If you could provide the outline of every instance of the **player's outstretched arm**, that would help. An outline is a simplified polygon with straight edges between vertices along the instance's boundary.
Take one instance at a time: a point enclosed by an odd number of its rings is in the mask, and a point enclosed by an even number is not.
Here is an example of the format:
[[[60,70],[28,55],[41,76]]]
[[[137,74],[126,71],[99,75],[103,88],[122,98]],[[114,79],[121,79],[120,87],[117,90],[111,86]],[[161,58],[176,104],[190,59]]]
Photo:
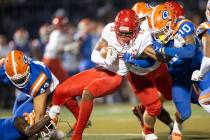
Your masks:
[[[185,42],[185,44],[181,47],[178,48],[174,47],[164,47],[162,51],[162,53],[173,57],[184,58],[191,58],[193,57],[195,53],[196,47],[195,39],[193,35],[190,35],[184,38]]]
[[[14,124],[18,131],[20,131],[20,132],[28,137],[32,136],[39,133],[40,132],[46,127],[44,126],[48,126],[50,124],[51,118],[48,116],[45,117],[38,122],[31,126],[29,125],[28,124],[24,118],[25,117],[17,117]]]
[[[44,117],[45,113],[46,106],[47,96],[47,92],[44,93],[38,96],[34,97],[33,101],[34,107],[34,111],[36,115],[35,116],[35,123],[36,123]]]
[[[157,53],[154,49],[152,45],[147,46],[144,50],[144,54],[145,54],[151,58],[157,61],[166,63],[170,61],[172,57],[168,55],[160,54],[162,53]]]

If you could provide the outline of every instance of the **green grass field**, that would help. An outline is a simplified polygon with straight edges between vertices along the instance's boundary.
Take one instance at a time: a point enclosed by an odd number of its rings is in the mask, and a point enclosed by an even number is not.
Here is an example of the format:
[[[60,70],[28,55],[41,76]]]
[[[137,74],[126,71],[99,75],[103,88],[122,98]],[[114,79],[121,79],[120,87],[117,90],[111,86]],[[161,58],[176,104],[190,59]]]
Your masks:
[[[132,113],[131,110],[132,105],[128,104],[116,104],[112,105],[95,105],[91,118],[92,123],[92,127],[85,129],[84,140],[141,140],[141,130],[135,117]],[[183,140],[210,140],[210,115],[208,114],[201,108],[197,106],[193,105],[193,111],[192,116],[189,120],[184,123],[184,129],[183,131],[185,136]],[[69,125],[64,121],[68,121],[72,125],[74,121],[73,115],[64,108],[62,110],[59,120],[58,127],[66,132],[69,130]],[[164,125],[158,121],[155,128],[158,135],[161,140],[167,140],[167,136],[170,130]],[[170,111],[172,116],[175,111],[174,106],[170,103],[165,104],[166,109]],[[1,115],[8,116],[10,115],[10,111],[1,111]]]

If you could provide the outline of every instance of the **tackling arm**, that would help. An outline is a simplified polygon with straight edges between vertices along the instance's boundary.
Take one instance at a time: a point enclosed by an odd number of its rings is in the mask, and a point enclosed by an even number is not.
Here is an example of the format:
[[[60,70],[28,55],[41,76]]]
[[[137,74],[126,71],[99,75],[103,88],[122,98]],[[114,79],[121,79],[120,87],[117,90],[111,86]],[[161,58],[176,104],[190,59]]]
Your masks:
[[[161,54],[156,52],[153,47],[154,46],[150,45],[149,46],[145,48],[143,53],[150,57],[151,58],[157,61],[163,62],[166,63],[170,61],[171,57],[171,56]]]
[[[168,55],[173,57],[184,58],[191,58],[193,57],[195,53],[196,47],[195,39],[194,39],[193,35],[188,35],[190,36],[185,37],[185,42],[184,46],[179,48],[173,47],[163,47],[161,51],[163,54]]]
[[[24,118],[25,117],[17,117],[14,124],[15,126],[20,132],[28,137],[32,136],[42,131],[45,127],[45,126],[49,125],[51,120],[49,116],[47,116],[45,117],[38,122],[36,123],[32,126],[28,125]]]
[[[44,117],[45,113],[46,105],[47,98],[47,94],[46,92],[38,96],[34,97],[33,101],[34,103],[33,102],[34,106],[34,111],[36,115],[35,116],[35,123],[36,123],[41,119]]]

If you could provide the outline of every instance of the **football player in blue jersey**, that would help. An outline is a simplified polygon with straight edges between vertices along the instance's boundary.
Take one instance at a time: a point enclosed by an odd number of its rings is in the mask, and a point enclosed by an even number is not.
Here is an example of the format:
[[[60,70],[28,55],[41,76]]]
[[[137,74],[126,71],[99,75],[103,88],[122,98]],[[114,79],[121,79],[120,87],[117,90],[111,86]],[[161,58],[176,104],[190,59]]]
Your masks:
[[[57,79],[51,72],[42,62],[38,61],[36,61],[24,55],[24,53],[20,51],[16,50],[14,50],[9,53],[6,58],[1,59],[0,62],[0,81],[11,86],[16,88],[23,92],[23,93],[20,94],[26,94],[31,97],[33,97],[33,100],[34,110],[36,114],[35,118],[35,122],[37,122],[43,117],[45,113],[46,103],[48,97],[52,96],[52,93],[56,87],[59,83]],[[14,110],[18,109],[19,107],[18,100],[21,100],[21,98],[16,98]]]
[[[175,104],[177,111],[175,115],[175,120],[173,129],[172,134],[172,140],[181,140],[182,136],[181,127],[183,122],[191,116],[191,107],[190,102],[198,103],[196,94],[192,94],[191,89],[192,83],[191,78],[192,72],[199,67],[199,60],[197,59],[201,54],[198,48],[199,44],[197,39],[194,37],[195,31],[193,23],[191,21],[184,18],[178,18],[172,10],[166,4],[162,4],[155,7],[151,14],[151,16],[149,19],[149,24],[153,38],[154,38],[153,45],[154,50],[158,53],[164,56],[170,56],[173,58],[168,62],[169,72],[173,81],[172,94],[172,98]]]
[[[201,93],[199,97],[199,102],[202,107],[209,113],[210,113],[210,86],[209,88],[210,82],[210,45],[209,47],[210,41],[210,0],[208,0],[206,9],[206,13],[207,21],[203,23],[198,27],[197,32],[197,36],[201,39],[202,45],[203,55],[204,55],[201,61],[201,63],[200,70],[195,70],[192,75],[192,79],[193,81],[199,81],[197,82],[196,82],[197,88],[195,86],[195,91],[201,91]]]
[[[151,31],[151,33],[154,39],[153,44],[153,49],[146,52],[152,54],[156,57],[161,58],[159,61],[166,62],[170,61],[168,64],[170,74],[173,80],[172,97],[177,109],[177,111],[172,133],[172,140],[178,140],[182,139],[181,126],[184,121],[190,117],[191,113],[191,108],[190,103],[193,102],[198,103],[196,95],[191,93],[191,88],[192,84],[191,77],[193,70],[199,67],[199,62],[197,58],[202,53],[198,49],[197,45],[200,45],[194,36],[194,26],[192,22],[186,19],[178,13],[185,13],[183,12],[173,12],[171,6],[173,6],[172,2],[169,7],[168,3],[164,3],[166,4],[161,4],[157,6],[152,10],[151,15],[148,19],[148,23]],[[151,65],[150,61],[143,60],[137,59],[139,60],[132,60],[131,62],[137,65],[142,66]],[[156,55],[157,52],[160,55]],[[167,58],[171,57],[171,59]]]
[[[21,107],[19,108],[15,111],[13,116],[9,118],[1,118],[0,121],[0,138],[4,140],[13,140],[22,139],[20,140],[27,139],[36,139],[38,138],[38,134],[42,133],[42,137],[51,137],[52,132],[56,132],[53,130],[55,121],[54,121],[59,112],[56,114],[52,114],[52,113],[46,116],[42,119],[36,123],[34,123],[35,112],[32,112],[33,108],[33,98],[30,97],[25,94],[21,94],[21,98],[19,95],[19,98],[23,101]],[[53,136],[55,137],[57,138],[62,137],[60,132],[60,137],[58,134]],[[53,128],[48,128],[47,126],[51,126]],[[31,112],[33,113],[28,113]]]
[[[17,113],[17,112],[21,112],[22,108],[26,107],[25,106],[25,102],[29,101],[24,99],[27,97],[31,97],[30,98],[33,102],[33,107],[35,114],[36,114],[34,119],[36,123],[43,118],[45,114],[45,110],[47,105],[47,101],[51,99],[52,95],[53,92],[59,83],[57,79],[51,72],[42,62],[33,60],[34,59],[29,58],[23,54],[23,52],[15,50],[9,53],[6,58],[1,59],[0,62],[0,81],[18,89],[23,92],[21,94],[17,96],[14,106],[13,111],[13,116],[17,116]],[[4,121],[0,124],[3,126],[5,125],[5,121]],[[55,110],[51,110],[54,112],[55,114]],[[19,114],[18,116],[20,116],[23,114]]]

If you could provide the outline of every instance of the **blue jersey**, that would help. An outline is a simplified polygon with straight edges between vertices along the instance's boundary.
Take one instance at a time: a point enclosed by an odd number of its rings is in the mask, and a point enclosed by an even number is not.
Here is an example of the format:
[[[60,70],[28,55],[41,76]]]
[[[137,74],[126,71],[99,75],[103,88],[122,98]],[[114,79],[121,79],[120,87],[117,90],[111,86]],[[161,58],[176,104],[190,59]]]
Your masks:
[[[30,65],[30,77],[29,81],[25,87],[23,88],[19,88],[19,90],[31,96],[35,96],[34,97],[46,92],[47,89],[50,88],[51,83],[55,81],[52,80],[58,79],[54,78],[54,77],[51,72],[42,62],[33,60],[30,60],[29,67]],[[5,69],[4,60],[0,66],[0,81],[11,86],[15,87],[15,86],[9,79],[6,75],[5,73]],[[57,83],[58,85],[58,82]]]
[[[200,60],[197,59],[200,58],[202,54],[199,48],[200,44],[196,38],[196,48],[193,56],[189,58],[187,58],[173,57],[171,61],[168,64],[169,68],[169,71],[172,77],[173,79],[173,77],[177,79],[177,78],[181,78],[182,80],[186,80],[188,81],[191,77],[191,75],[194,70],[200,66]],[[193,24],[191,21],[184,19],[177,21],[176,31],[175,29],[175,31],[174,40],[169,42],[167,45],[167,47],[174,47],[174,46],[178,47],[179,44],[179,40],[176,40],[176,36],[181,36],[183,39],[187,37],[193,35],[194,37],[195,29]],[[186,47],[184,46],[179,46],[180,47]]]
[[[31,113],[33,109],[33,102],[32,98],[31,98],[25,94],[20,94],[19,96],[23,96],[20,98],[25,100],[21,100],[19,105],[17,109],[15,111],[13,116],[9,118],[1,118],[0,121],[0,139],[5,140],[12,140],[23,139],[25,138],[17,129],[14,124],[17,117],[23,117],[23,113],[28,112],[26,113]],[[20,97],[16,97],[18,98]]]
[[[5,140],[15,140],[21,137],[22,137],[21,133],[19,133],[19,131],[15,128],[14,123],[15,118],[2,118],[4,119],[0,119],[0,131],[1,129],[0,134],[1,139],[0,137],[0,139]]]

